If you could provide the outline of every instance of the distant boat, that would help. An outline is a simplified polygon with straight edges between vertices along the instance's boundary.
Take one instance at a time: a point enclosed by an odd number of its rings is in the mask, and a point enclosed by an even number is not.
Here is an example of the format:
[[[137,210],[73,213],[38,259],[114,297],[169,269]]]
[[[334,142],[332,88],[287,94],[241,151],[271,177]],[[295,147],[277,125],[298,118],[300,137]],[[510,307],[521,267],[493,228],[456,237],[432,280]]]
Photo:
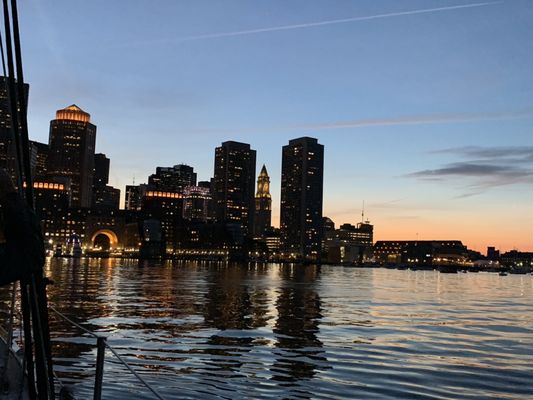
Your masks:
[[[506,276],[509,274],[505,271],[500,271],[499,274],[499,276]]]
[[[69,237],[69,238],[67,242],[67,247],[69,255],[75,258],[79,258],[82,256],[82,252],[81,241],[80,236],[74,233]]]
[[[76,245],[74,245],[72,251],[72,256],[75,258],[80,258],[82,255],[82,249],[80,245],[78,244]]]
[[[511,268],[509,272],[512,274],[526,274],[530,272],[530,270],[526,268]]]
[[[457,265],[442,265],[438,267],[438,271],[441,273],[457,273],[459,269],[459,266]]]

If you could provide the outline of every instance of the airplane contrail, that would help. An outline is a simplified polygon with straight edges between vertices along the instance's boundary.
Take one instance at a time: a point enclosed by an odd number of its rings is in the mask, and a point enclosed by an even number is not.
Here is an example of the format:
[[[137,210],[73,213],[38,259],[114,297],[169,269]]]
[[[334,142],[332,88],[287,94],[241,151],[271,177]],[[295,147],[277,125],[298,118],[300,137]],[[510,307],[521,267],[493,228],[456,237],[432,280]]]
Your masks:
[[[418,14],[432,13],[462,9],[488,6],[502,3],[502,1],[493,1],[491,2],[483,2],[460,5],[434,8],[422,9],[373,15],[330,20],[288,25],[277,26],[246,30],[198,35],[168,40],[181,42],[201,40],[247,35],[288,30],[302,29],[321,26],[379,19]]]
[[[367,119],[339,121],[328,123],[306,124],[293,125],[287,128],[288,130],[292,129],[297,130],[323,130],[336,129],[357,128],[377,126],[421,125],[450,123],[483,121],[494,120],[511,120],[533,118],[533,109],[525,109],[525,110],[506,112],[481,112],[446,114],[440,114],[413,116],[408,116],[395,118],[373,119]]]

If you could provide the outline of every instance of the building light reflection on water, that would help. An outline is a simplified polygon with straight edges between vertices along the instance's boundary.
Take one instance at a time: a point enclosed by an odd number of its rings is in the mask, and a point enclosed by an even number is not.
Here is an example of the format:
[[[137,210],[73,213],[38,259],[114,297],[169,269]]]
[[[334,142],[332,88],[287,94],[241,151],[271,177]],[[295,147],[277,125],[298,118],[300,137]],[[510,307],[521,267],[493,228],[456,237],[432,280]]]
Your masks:
[[[153,380],[172,390],[192,380],[213,379],[219,389],[225,388],[237,398],[254,391],[253,376],[260,376],[271,382],[291,382],[300,393],[324,393],[324,377],[340,382],[337,389],[348,383],[340,372],[347,361],[361,368],[373,369],[376,359],[368,355],[373,353],[380,359],[378,370],[401,381],[402,367],[428,378],[428,363],[443,370],[464,368],[465,363],[474,367],[492,365],[491,374],[502,370],[497,364],[510,362],[509,354],[496,359],[503,348],[497,350],[486,344],[487,334],[504,338],[515,346],[533,343],[526,337],[530,311],[524,311],[523,304],[533,297],[533,281],[530,276],[500,277],[496,274],[460,274],[446,275],[433,271],[408,271],[252,263],[248,264],[201,262],[141,262],[129,260],[52,259],[46,267],[47,272],[56,283],[49,288],[50,302],[66,314],[105,335]],[[52,320],[52,329],[57,339],[55,350],[63,355],[60,362],[62,371],[72,368],[83,387],[92,388],[91,383],[83,383],[87,373],[75,366],[94,363],[94,350],[83,338],[74,339],[77,333],[57,320]],[[500,323],[501,317],[520,330],[501,332],[489,328]],[[477,350],[470,356],[462,356],[462,343]],[[472,394],[471,382],[463,381],[461,389]],[[500,307],[503,315],[492,314],[489,322],[490,307]],[[357,375],[350,374],[349,381],[361,383]],[[377,373],[372,384],[383,385]],[[111,363],[106,373],[118,373]],[[513,358],[513,368],[524,362]],[[512,309],[514,300],[523,306]]]

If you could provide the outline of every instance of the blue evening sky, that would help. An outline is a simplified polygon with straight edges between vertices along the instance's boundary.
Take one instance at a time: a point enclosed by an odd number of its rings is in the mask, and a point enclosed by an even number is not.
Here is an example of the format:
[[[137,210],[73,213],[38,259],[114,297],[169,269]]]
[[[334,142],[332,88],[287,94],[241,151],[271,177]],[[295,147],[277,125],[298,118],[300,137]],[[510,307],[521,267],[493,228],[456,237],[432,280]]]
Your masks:
[[[478,1],[450,0],[131,0],[29,0],[19,4],[26,78],[30,85],[30,137],[47,143],[49,123],[58,109],[74,103],[90,113],[98,128],[96,149],[111,158],[111,184],[123,189],[126,184],[144,182],[156,167],[184,163],[194,166],[201,181],[212,177],[214,148],[225,140],[246,141],[257,151],[258,172],[264,162],[271,176],[275,226],[279,223],[281,146],[293,137],[314,136],[325,145],[325,184],[324,213],[338,223],[359,221],[363,199],[377,239],[456,238],[481,251],[488,245],[533,251],[533,3],[529,0]]]

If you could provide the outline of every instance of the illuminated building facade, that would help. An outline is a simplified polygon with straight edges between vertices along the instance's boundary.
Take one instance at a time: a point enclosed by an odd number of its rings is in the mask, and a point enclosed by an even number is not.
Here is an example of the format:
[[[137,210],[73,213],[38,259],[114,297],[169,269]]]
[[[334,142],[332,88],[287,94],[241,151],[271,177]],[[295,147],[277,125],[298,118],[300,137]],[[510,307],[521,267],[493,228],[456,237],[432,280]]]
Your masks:
[[[257,190],[255,198],[254,230],[254,237],[258,238],[262,237],[271,226],[272,201],[270,191],[270,179],[267,171],[265,165],[262,166],[257,182]]]
[[[45,243],[50,249],[57,249],[61,252],[63,252],[69,240],[74,236],[78,237],[83,243],[86,239],[86,223],[88,214],[90,210],[83,208],[69,208],[65,210],[56,210],[44,216],[41,222],[43,227],[43,231]]]
[[[7,80],[5,76],[0,76],[0,168],[5,169],[11,176],[14,182],[17,182],[17,165],[16,148],[14,136],[13,137],[11,110],[7,87]],[[29,85],[25,83],[24,88],[25,104],[28,105],[28,99]]]
[[[67,178],[63,183],[40,181],[35,181],[33,185],[34,189],[35,205],[36,215],[46,224],[57,218],[57,216],[63,214],[70,206],[70,192],[69,181]]]
[[[230,223],[239,225],[245,237],[253,233],[254,201],[256,157],[256,151],[251,149],[249,144],[231,141],[227,141],[215,149],[215,159],[213,188],[215,215],[218,222]]]
[[[319,261],[321,256],[322,232],[323,175],[324,157],[324,146],[318,143],[317,139],[306,137],[289,140],[289,144],[283,147],[282,154],[281,211],[280,225],[281,233],[281,249],[283,258],[307,261]]]
[[[45,179],[47,172],[47,163],[49,151],[49,148],[47,144],[42,143],[34,141],[30,141],[30,154],[32,174],[34,180],[38,180]]]
[[[501,254],[500,261],[502,265],[509,267],[513,269],[522,269],[525,273],[525,271],[530,272],[533,270],[533,252],[522,252],[515,250],[511,250],[511,251]]]
[[[276,228],[270,227],[265,232],[263,238],[265,244],[268,252],[269,259],[278,260],[280,256],[280,252],[281,238],[280,230]]]
[[[201,221],[206,222],[209,218],[209,213],[210,203],[212,200],[211,192],[209,188],[198,186],[188,186],[184,188],[183,211],[183,219],[191,221]]]
[[[139,185],[127,185],[125,189],[125,210],[132,211],[140,211],[142,207],[142,199],[148,190],[148,186],[144,184]]]
[[[417,265],[434,265],[454,263],[463,263],[468,257],[468,249],[458,240],[417,240],[413,241],[379,241],[374,244],[374,256],[376,261],[384,263],[397,263]]]
[[[183,194],[174,192],[165,192],[153,190],[147,190],[142,199],[142,217],[146,220],[153,220],[160,221],[160,225],[167,252],[172,253],[175,251],[175,233],[176,227],[182,224],[183,206]]]
[[[327,224],[328,230],[324,229],[323,250],[327,255],[327,261],[330,263],[358,263],[370,260],[372,256],[373,236],[373,225],[370,224],[369,221],[358,223],[357,226],[347,223],[343,224],[336,230],[331,228],[332,220],[331,224]]]
[[[156,167],[156,173],[150,176],[147,184],[157,190],[167,192],[183,193],[186,186],[195,186],[196,184],[197,177],[193,167],[184,164],[180,164],[173,167]]]
[[[337,231],[337,236],[342,242],[349,243],[360,244],[369,248],[373,245],[373,226],[367,221],[363,223],[359,223],[355,226],[351,224],[346,223],[340,226],[340,227]]]
[[[47,170],[48,176],[62,176],[71,178],[71,199],[73,207],[90,207],[92,198],[96,132],[96,126],[90,123],[90,115],[75,105],[56,111],[56,119],[51,121],[50,125],[49,146],[49,152]]]

